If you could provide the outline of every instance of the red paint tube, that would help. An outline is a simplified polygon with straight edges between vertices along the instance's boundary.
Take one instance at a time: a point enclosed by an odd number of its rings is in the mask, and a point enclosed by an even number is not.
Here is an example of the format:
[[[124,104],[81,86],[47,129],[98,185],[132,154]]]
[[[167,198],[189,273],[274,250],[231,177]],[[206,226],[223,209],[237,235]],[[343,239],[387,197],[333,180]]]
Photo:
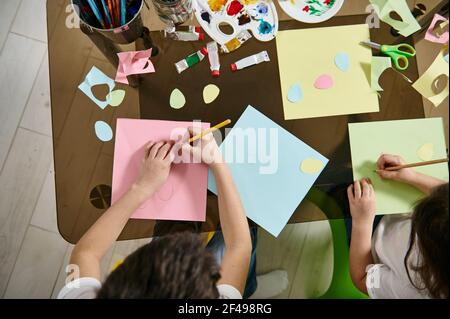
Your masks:
[[[209,61],[210,65],[211,73],[213,77],[219,77],[220,73],[220,63],[218,46],[216,42],[212,41],[207,44],[207,48]]]

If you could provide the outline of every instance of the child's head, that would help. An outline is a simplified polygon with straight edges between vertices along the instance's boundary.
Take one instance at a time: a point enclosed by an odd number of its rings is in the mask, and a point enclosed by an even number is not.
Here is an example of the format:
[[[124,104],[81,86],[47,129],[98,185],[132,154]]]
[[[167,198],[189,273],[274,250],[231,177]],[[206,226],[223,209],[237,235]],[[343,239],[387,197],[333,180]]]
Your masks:
[[[156,238],[148,244],[140,248],[126,258],[123,264],[109,275],[99,292],[97,297],[101,299],[106,298],[153,298],[157,299],[218,298],[219,294],[216,285],[220,277],[219,267],[213,255],[207,252],[199,235],[188,233],[180,233]]]
[[[448,298],[449,292],[449,219],[448,200],[449,190],[448,183],[435,189],[429,196],[424,199],[416,206],[412,215],[412,224],[409,249],[405,259],[405,266],[408,272],[408,277],[415,287],[419,289],[427,289],[432,298]],[[412,248],[416,243],[420,252],[417,264],[409,266],[419,274],[421,284],[419,287],[417,281],[412,279],[408,270],[408,261]]]

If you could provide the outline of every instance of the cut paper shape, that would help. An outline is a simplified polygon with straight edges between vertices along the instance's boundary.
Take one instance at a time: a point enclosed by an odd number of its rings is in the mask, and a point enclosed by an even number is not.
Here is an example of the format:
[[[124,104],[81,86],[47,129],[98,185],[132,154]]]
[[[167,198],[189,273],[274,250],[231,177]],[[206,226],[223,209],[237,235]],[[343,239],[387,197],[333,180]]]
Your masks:
[[[449,54],[448,54],[444,56],[444,59],[448,65],[449,61]]]
[[[434,106],[437,107],[442,103],[449,93],[449,85],[448,81],[449,73],[449,68],[447,63],[445,62],[444,55],[446,48],[443,48],[438,55],[435,60],[427,70],[412,86],[415,89],[423,96],[433,103]],[[440,93],[435,93],[435,82],[441,75],[445,75],[447,78],[447,82],[445,86]]]
[[[420,25],[414,17],[411,12],[405,0],[369,0],[378,16],[382,21],[388,24],[398,31],[402,36],[407,37],[421,29]],[[401,20],[397,20],[390,17],[391,12],[397,13]]]
[[[109,101],[109,105],[116,107],[120,105],[123,101],[125,97],[126,92],[123,90],[116,90],[107,95],[107,100]]]
[[[382,73],[387,69],[391,68],[392,66],[392,62],[390,57],[382,57],[374,56],[373,58],[372,56],[371,71],[371,88],[375,91],[383,91],[383,89],[380,85],[379,83],[379,79]]]
[[[314,158],[307,158],[301,162],[300,169],[303,173],[308,174],[315,174],[321,172],[324,166],[323,162],[321,160]]]
[[[110,78],[97,68],[98,67],[93,66],[89,73],[87,74],[85,80],[77,87],[87,96],[102,109],[104,109],[108,106],[110,101],[108,99],[104,100],[97,99],[94,95],[92,91],[92,87],[99,85],[107,85],[109,89],[108,96],[114,90],[115,84],[114,80]]]
[[[294,103],[296,103],[300,101],[303,97],[303,92],[299,84],[295,84],[291,86],[288,92],[288,97],[289,102]]]
[[[203,91],[203,97],[205,104],[209,104],[216,100],[219,95],[220,91],[220,90],[217,86],[213,84],[206,85]]]
[[[370,88],[370,70],[367,76],[362,64],[370,66],[372,54],[371,49],[358,44],[370,38],[369,28],[367,24],[342,26],[279,31],[275,39],[276,45],[284,114],[286,120],[375,112],[379,112],[379,101],[376,93]],[[333,76],[334,89],[326,90],[317,90],[313,85],[320,73],[327,73]],[[292,107],[292,102],[288,99],[290,87],[296,83],[300,83],[303,93],[302,103],[301,107]],[[337,52],[346,52],[351,58],[351,66],[346,73],[337,70],[334,59]],[[309,50],[298,50],[298,43],[304,43],[308,45]]]
[[[449,39],[449,32],[447,31],[440,35],[441,36],[436,36],[433,32],[438,22],[443,22],[448,24],[448,20],[442,16],[438,14],[435,14],[433,19],[426,33],[425,38],[427,40],[435,43],[444,44],[448,43]]]
[[[170,97],[170,106],[175,109],[180,109],[185,106],[186,100],[184,94],[178,89],[174,89],[171,94]]]
[[[350,66],[350,59],[348,54],[344,52],[339,52],[335,57],[335,64],[338,69],[344,72],[348,71],[348,70]]]
[[[349,134],[353,172],[353,179],[358,180],[365,178],[370,178],[375,189],[377,214],[394,214],[411,212],[414,205],[425,196],[422,192],[407,184],[390,180],[382,180],[375,171],[376,163],[381,153],[400,155],[408,163],[418,163],[417,149],[426,143],[433,143],[435,158],[447,158],[444,127],[442,118],[425,118],[427,119],[385,121],[349,124]],[[413,168],[419,172],[441,179],[448,180],[448,167],[446,163]]]
[[[434,145],[431,143],[425,143],[427,144],[423,144],[417,151],[417,155],[420,159],[424,161],[428,161],[432,160],[434,151]]]
[[[132,215],[132,219],[172,220],[189,221],[205,221],[206,215],[207,181],[208,168],[206,164],[196,163],[180,163],[172,165],[169,176],[166,182],[156,194],[150,198],[138,209]],[[142,160],[145,154],[145,147],[149,141],[173,140],[187,132],[187,128],[194,124],[190,122],[164,121],[155,120],[117,119],[112,188],[112,200],[113,204],[128,191],[139,175]],[[209,128],[209,123],[201,123],[202,130]]]
[[[98,139],[104,142],[107,142],[112,140],[113,136],[113,132],[110,126],[106,122],[102,121],[97,121],[95,124],[95,132]]]
[[[248,218],[249,218],[274,236],[278,236],[287,223],[289,219],[315,182],[319,174],[298,174],[300,162],[306,158],[315,158],[321,160],[325,165],[329,160],[251,106],[248,106],[233,128],[227,135],[220,149],[228,165]],[[217,188],[213,175],[209,171],[208,188],[217,195]]]
[[[127,77],[130,75],[152,73],[156,71],[150,59],[152,53],[152,49],[148,49],[150,50],[137,51],[121,52],[117,54],[119,58],[119,64],[116,75],[116,82],[125,84],[129,84]]]
[[[333,87],[334,81],[333,83],[333,79],[330,75],[326,74],[322,74],[324,75],[321,75],[315,80],[314,85],[315,88],[325,90],[323,89],[328,89],[332,87]]]

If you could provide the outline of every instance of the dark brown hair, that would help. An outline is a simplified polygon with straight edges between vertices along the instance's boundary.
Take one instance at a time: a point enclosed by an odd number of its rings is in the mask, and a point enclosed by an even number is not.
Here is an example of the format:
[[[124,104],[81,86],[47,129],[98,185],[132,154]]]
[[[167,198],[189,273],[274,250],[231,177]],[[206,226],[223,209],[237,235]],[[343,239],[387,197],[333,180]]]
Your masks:
[[[404,262],[409,279],[415,288],[422,291],[427,290],[430,296],[434,298],[448,298],[449,294],[449,218],[448,201],[449,189],[447,184],[435,188],[431,194],[420,202],[416,206],[412,215],[412,221],[409,247]],[[416,242],[419,250],[419,257],[415,265],[409,265],[412,270],[416,271],[420,278],[421,283],[421,287],[411,278],[408,266],[408,260],[411,254],[412,249]]]
[[[110,274],[98,293],[97,298],[102,299],[111,298],[116,299],[129,298],[182,299],[218,298],[219,294],[216,285],[220,277],[219,267],[213,255],[205,250],[200,235],[184,232],[153,239],[150,243],[140,248],[126,258],[122,265]]]

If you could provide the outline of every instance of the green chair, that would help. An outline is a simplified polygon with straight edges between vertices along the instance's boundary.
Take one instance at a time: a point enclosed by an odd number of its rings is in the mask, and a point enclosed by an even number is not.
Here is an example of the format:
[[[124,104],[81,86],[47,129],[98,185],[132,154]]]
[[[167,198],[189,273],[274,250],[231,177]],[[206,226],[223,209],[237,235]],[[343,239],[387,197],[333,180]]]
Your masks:
[[[329,221],[332,233],[333,245],[333,276],[329,287],[325,294],[319,297],[321,299],[366,299],[369,297],[361,292],[354,286],[350,276],[349,267],[349,250],[347,242],[347,234],[344,219],[329,219]],[[333,199],[325,193],[315,188],[312,188],[309,193],[307,198],[324,212],[334,216],[344,216],[341,209]]]

